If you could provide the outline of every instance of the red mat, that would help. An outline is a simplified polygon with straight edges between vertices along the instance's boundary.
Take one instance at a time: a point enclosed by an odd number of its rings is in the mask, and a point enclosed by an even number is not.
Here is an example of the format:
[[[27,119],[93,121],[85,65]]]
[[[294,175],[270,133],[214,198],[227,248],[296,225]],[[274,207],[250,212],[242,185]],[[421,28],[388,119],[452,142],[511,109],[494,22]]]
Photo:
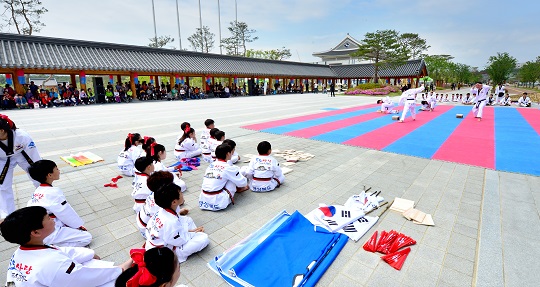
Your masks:
[[[416,117],[416,121],[409,120],[403,123],[396,122],[387,126],[378,129],[357,137],[344,142],[343,144],[358,146],[380,150],[406,135],[454,107],[449,105],[442,105],[437,107],[434,112],[423,111],[418,113]]]
[[[494,108],[484,108],[482,121],[478,122],[473,113],[468,113],[461,123],[434,155],[431,159],[443,160],[495,169],[495,142],[494,138],[495,134],[494,123]]]
[[[385,115],[381,113],[374,112],[366,114],[337,121],[312,127],[285,133],[287,135],[305,138],[309,138],[339,129],[356,124],[370,120],[376,118],[384,116]]]
[[[335,115],[342,114],[375,107],[380,105],[376,104],[371,104],[369,105],[359,106],[343,109],[314,114],[302,116],[273,121],[262,123],[244,126],[242,128],[254,130],[262,130],[279,126],[281,126],[295,123],[305,121],[322,118]]]
[[[540,110],[536,109],[528,108],[517,108],[518,111],[534,130],[540,135]]]

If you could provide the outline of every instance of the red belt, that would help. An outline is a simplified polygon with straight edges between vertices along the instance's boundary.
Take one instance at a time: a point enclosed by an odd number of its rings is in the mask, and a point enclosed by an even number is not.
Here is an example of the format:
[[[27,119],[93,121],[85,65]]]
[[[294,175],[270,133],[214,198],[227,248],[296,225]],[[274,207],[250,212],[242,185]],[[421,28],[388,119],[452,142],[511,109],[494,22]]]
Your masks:
[[[185,150],[181,150],[175,149],[175,151],[180,152],[185,152]]]
[[[270,181],[273,179],[271,178],[263,178],[253,177],[253,180],[262,181]]]
[[[232,204],[234,205],[234,199],[230,191],[225,188],[222,189],[217,191],[208,191],[202,190],[203,193],[209,195],[216,195],[224,191],[226,191],[229,196],[230,199]]]
[[[145,203],[146,199],[135,199],[135,202],[138,203]]]
[[[51,213],[50,212],[49,217],[54,219],[55,218],[56,218],[55,214]]]
[[[203,153],[203,155],[210,155],[212,153]]]

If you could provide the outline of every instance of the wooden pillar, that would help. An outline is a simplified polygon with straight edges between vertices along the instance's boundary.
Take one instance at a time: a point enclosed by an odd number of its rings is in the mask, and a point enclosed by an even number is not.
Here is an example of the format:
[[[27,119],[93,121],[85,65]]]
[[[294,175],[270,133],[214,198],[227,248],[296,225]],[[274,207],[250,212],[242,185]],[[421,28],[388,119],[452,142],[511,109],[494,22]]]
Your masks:
[[[175,84],[175,75],[173,74],[169,76],[169,81],[170,89],[172,90]]]
[[[81,71],[79,74],[80,87],[82,91],[83,90],[86,91],[87,90],[86,83],[86,75],[84,71]],[[84,77],[84,81],[83,79]]]
[[[14,89],[18,94],[23,95],[25,94],[25,91],[23,85],[20,83],[19,78],[17,72],[17,70],[14,70],[12,80],[13,78],[13,83]]]
[[[72,84],[76,89],[77,87],[76,78],[75,74],[70,74],[71,85]]]
[[[130,88],[132,93],[132,97],[133,99],[136,98],[136,92],[135,77],[135,73],[131,72],[133,73],[130,73]]]
[[[414,80],[416,80],[416,88],[418,88],[419,84],[419,78],[418,77]]]
[[[185,76],[185,81],[186,85],[190,86],[189,76]]]
[[[350,77],[347,81],[347,88],[348,90],[351,86],[351,81]]]
[[[121,75],[118,75],[116,76],[117,80],[116,78],[117,83],[123,84],[122,83]]]

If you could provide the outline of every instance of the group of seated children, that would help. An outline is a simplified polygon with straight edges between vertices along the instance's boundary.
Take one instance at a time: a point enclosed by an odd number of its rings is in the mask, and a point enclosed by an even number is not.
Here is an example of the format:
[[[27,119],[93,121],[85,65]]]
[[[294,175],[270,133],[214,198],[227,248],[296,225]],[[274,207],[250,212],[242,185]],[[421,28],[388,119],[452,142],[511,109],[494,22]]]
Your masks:
[[[158,247],[147,250],[141,249],[134,249],[130,251],[130,259],[117,266],[113,266],[112,262],[101,261],[99,256],[92,249],[80,247],[61,247],[48,245],[45,240],[56,231],[56,224],[45,207],[35,205],[19,209],[7,216],[0,226],[0,232],[6,241],[19,245],[10,260],[7,275],[7,286],[51,286],[60,287],[83,286],[105,286],[109,287],[118,286],[174,286],[178,281],[180,274],[179,258],[172,249],[164,247]]]

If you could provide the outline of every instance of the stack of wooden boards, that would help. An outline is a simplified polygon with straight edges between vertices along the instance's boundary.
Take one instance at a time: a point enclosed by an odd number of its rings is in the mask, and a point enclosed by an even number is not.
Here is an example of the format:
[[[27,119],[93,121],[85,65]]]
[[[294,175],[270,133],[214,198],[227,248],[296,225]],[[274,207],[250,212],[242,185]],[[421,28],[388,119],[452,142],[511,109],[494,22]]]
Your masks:
[[[91,152],[80,152],[76,154],[72,154],[69,156],[61,156],[60,158],[73,167],[77,167],[86,165],[102,161],[104,161],[104,159]]]

